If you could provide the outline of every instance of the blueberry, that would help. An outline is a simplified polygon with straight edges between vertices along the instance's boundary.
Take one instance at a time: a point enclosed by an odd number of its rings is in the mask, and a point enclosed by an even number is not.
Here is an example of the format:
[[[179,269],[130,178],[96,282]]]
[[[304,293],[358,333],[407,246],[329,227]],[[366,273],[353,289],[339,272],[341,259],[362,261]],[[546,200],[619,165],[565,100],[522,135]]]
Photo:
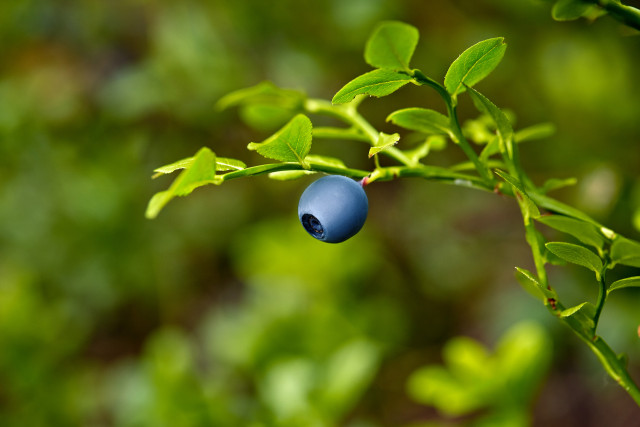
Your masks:
[[[306,188],[299,201],[298,214],[300,221],[309,234],[319,240],[330,243],[338,243],[346,240],[356,234],[362,227],[366,219],[368,211],[368,201],[364,190],[358,182],[347,177],[336,175],[329,175],[315,181]]]

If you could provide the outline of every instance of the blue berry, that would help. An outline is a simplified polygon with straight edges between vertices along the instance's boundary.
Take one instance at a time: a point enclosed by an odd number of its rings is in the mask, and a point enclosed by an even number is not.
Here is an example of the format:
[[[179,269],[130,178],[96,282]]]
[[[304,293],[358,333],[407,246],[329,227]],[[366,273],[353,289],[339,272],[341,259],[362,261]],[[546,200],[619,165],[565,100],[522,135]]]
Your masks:
[[[298,214],[301,223],[310,235],[319,240],[330,243],[338,243],[346,240],[356,234],[362,227],[366,219],[368,211],[368,201],[364,190],[359,183],[347,177],[336,175],[329,175],[315,181],[306,188],[299,201]]]

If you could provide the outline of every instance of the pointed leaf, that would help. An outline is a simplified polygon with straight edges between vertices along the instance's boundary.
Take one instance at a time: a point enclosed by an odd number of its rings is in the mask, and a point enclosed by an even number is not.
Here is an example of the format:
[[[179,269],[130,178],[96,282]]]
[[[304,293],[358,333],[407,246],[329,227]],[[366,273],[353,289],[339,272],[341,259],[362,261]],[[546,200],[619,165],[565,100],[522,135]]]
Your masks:
[[[542,123],[527,127],[516,132],[514,136],[515,143],[519,143],[531,140],[542,139],[552,136],[556,131],[556,127],[551,123]]]
[[[546,298],[555,298],[555,293],[543,286],[533,274],[528,270],[516,267],[516,277],[518,281],[524,289],[535,297],[542,300]]]
[[[312,124],[308,117],[302,114],[298,114],[280,130],[266,140],[261,143],[250,143],[247,148],[250,150],[255,150],[264,157],[285,162],[297,162],[304,166],[306,165],[304,159],[310,150],[312,137]]]
[[[216,107],[220,110],[239,105],[245,104],[276,105],[283,108],[292,109],[298,108],[306,96],[301,92],[294,90],[280,88],[268,81],[264,81],[254,86],[242,89],[229,93],[218,100]]]
[[[219,172],[223,171],[236,170],[241,170],[246,168],[246,164],[239,160],[230,158],[222,157],[216,157],[216,170]]]
[[[187,157],[189,158],[182,159],[167,165],[162,166],[158,168],[154,169],[155,174],[151,177],[154,179],[164,174],[169,174],[177,170],[182,169],[188,168],[193,162],[193,157]]]
[[[390,135],[380,131],[378,139],[375,145],[371,147],[368,154],[369,158],[382,151],[395,145],[400,140],[400,134],[396,133]]]
[[[596,307],[592,304],[588,302],[584,302],[568,309],[563,310],[560,314],[560,318],[573,317],[579,320],[587,330],[593,328],[595,324],[593,319],[595,318]]]
[[[499,170],[495,170],[495,173],[512,186],[517,197],[518,193],[521,199],[524,204],[525,211],[528,217],[536,218],[541,215],[536,205],[529,196],[527,192],[521,182],[516,178],[512,176],[505,172]]]
[[[394,92],[413,80],[411,76],[386,69],[378,69],[357,77],[337,92],[332,101],[335,104],[341,104],[349,102],[359,95],[365,94],[371,96],[380,97],[388,95]]]
[[[422,108],[409,108],[392,112],[385,121],[389,121],[396,125],[406,129],[412,130],[429,134],[450,134],[451,132],[448,117],[436,111]]]
[[[615,290],[624,288],[635,287],[640,287],[640,276],[631,277],[619,280],[611,284],[608,290],[607,289],[607,294]]]
[[[604,246],[607,241],[594,225],[581,220],[559,215],[550,215],[537,218],[538,221],[552,228],[566,233],[571,235],[579,240],[583,243],[594,247],[600,251]]]
[[[615,264],[621,264],[640,268],[640,243],[623,237],[619,236],[614,241],[611,247],[611,261]]]
[[[465,90],[465,85],[471,87],[486,77],[500,62],[506,50],[506,45],[503,37],[498,37],[479,42],[466,50],[452,63],[445,77],[445,86],[448,92],[454,97]]]
[[[540,188],[540,191],[545,194],[551,191],[569,186],[576,185],[577,179],[573,177],[571,178],[562,179],[552,178],[546,180]]]
[[[189,167],[181,172],[171,185],[167,191],[160,192],[153,196],[148,205],[145,216],[150,219],[155,218],[164,206],[175,196],[184,196],[190,194],[195,188],[212,183],[216,184],[220,182],[216,174],[216,155],[209,149],[204,147],[193,157],[193,161]]]
[[[588,249],[582,246],[563,242],[551,242],[546,244],[547,249],[554,254],[565,261],[585,267],[595,272],[597,277],[599,278],[603,267],[602,261],[598,256]]]
[[[301,170],[294,170],[292,171],[278,171],[269,173],[268,176],[270,178],[277,181],[288,181],[298,179],[307,175],[317,173],[313,171]]]
[[[470,95],[477,109],[481,112],[490,116],[496,124],[498,134],[500,151],[505,154],[510,158],[513,158],[513,128],[506,114],[481,93],[472,88],[468,87]]]
[[[409,63],[416,47],[419,37],[419,33],[416,28],[403,22],[390,21],[381,23],[374,31],[368,40],[365,49],[365,61],[370,65],[376,68],[385,68],[397,70],[409,69]]]
[[[334,157],[315,155],[310,154],[304,159],[308,162],[313,165],[314,164],[318,165],[329,166],[337,168],[346,168],[346,166],[342,160]]]
[[[590,10],[594,5],[582,0],[558,0],[554,5],[552,9],[552,18],[558,21],[565,21],[578,19]]]

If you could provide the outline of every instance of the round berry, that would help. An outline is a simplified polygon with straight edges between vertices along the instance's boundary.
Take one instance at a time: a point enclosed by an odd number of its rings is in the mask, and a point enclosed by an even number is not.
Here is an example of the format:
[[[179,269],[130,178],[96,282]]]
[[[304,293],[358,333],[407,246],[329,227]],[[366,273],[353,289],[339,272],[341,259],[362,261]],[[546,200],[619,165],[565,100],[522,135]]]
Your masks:
[[[336,175],[329,175],[315,181],[306,188],[299,201],[298,212],[299,219],[306,230],[310,235],[319,240],[330,243],[338,243],[346,240],[356,234],[362,227],[366,219],[368,211],[368,201],[364,190],[358,182],[347,177]]]

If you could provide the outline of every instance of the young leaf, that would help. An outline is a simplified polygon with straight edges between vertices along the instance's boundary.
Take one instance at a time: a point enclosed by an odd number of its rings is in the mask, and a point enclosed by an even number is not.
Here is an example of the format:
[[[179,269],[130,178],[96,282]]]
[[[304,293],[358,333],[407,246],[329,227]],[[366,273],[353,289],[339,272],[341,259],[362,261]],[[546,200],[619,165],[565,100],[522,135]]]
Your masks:
[[[537,218],[538,221],[556,230],[567,233],[578,239],[583,243],[594,247],[600,251],[602,250],[606,241],[604,237],[593,224],[576,219],[560,215],[550,215]]]
[[[274,180],[281,181],[286,181],[298,179],[302,177],[307,175],[317,173],[313,171],[301,170],[291,170],[289,171],[279,171],[268,173],[268,177]]]
[[[615,239],[611,247],[611,258],[612,264],[621,264],[640,268],[640,243],[620,236]]]
[[[562,179],[552,178],[546,180],[540,188],[540,191],[545,194],[551,191],[569,186],[573,186],[577,183],[577,179],[573,177],[571,178]]]
[[[312,165],[318,165],[329,166],[337,168],[346,168],[346,166],[342,160],[337,158],[327,156],[315,155],[310,154],[304,159]]]
[[[229,93],[218,100],[216,107],[221,110],[235,106],[245,104],[277,105],[284,108],[294,109],[300,106],[305,97],[303,93],[298,91],[279,88],[269,81],[264,81],[254,86],[242,89]]]
[[[261,143],[250,143],[247,148],[250,150],[255,150],[264,157],[285,162],[297,162],[305,167],[307,166],[304,160],[310,149],[312,137],[312,124],[308,117],[302,114],[298,114],[280,130],[266,140]]]
[[[552,9],[552,18],[558,21],[565,21],[578,19],[590,10],[594,5],[582,0],[558,0],[554,5]]]
[[[598,280],[603,267],[602,260],[590,250],[582,246],[561,242],[551,242],[546,244],[547,249],[552,253],[564,260],[587,268],[595,272]]]
[[[596,309],[594,305],[588,302],[584,302],[576,306],[563,310],[560,314],[561,318],[571,317],[575,317],[583,323],[587,330],[593,328],[595,324],[593,320],[595,316]]]
[[[514,139],[516,143],[519,143],[531,140],[539,139],[543,139],[553,135],[556,131],[556,127],[551,123],[542,123],[527,127],[518,131],[514,135]]]
[[[246,164],[239,160],[230,158],[218,157],[216,159],[216,170],[219,172],[224,171],[237,170],[241,170],[246,168]]]
[[[498,37],[479,42],[466,50],[452,63],[446,74],[444,83],[447,90],[453,97],[465,90],[465,85],[471,87],[486,77],[498,64],[501,60],[506,49],[506,45],[503,37]]]
[[[162,166],[158,168],[154,169],[155,174],[151,177],[154,179],[164,174],[169,174],[177,170],[182,169],[188,168],[193,162],[194,157],[187,157],[189,158],[182,159],[167,165]]]
[[[607,294],[615,290],[624,288],[633,287],[640,287],[640,276],[631,277],[619,280],[611,284],[607,290]]]
[[[375,145],[370,148],[368,156],[370,158],[376,154],[386,149],[395,145],[400,140],[400,134],[396,133],[390,135],[380,131],[378,139]]]
[[[488,115],[493,119],[496,124],[500,144],[500,148],[503,153],[507,154],[509,158],[513,158],[513,127],[504,112],[483,95],[474,89],[467,86],[470,95],[476,107],[479,111]]]
[[[193,157],[193,161],[190,166],[181,172],[171,185],[168,190],[156,193],[149,202],[145,215],[149,219],[155,218],[161,210],[170,200],[176,196],[185,196],[192,192],[195,188],[212,183],[219,183],[218,177],[216,177],[216,156],[212,151],[205,147],[199,150],[197,154]]]
[[[419,39],[419,33],[416,28],[403,22],[390,21],[381,23],[374,31],[366,43],[365,52],[365,61],[370,65],[376,68],[386,68],[396,70],[407,70],[411,59]]]
[[[394,112],[389,115],[386,120],[391,122],[396,125],[406,129],[412,130],[429,134],[450,134],[451,131],[448,117],[436,111],[422,108],[406,108]]]
[[[516,270],[516,278],[525,290],[537,298],[543,300],[546,298],[554,298],[556,293],[544,287],[530,271],[515,266]]]
[[[366,94],[371,96],[380,97],[388,95],[394,92],[413,80],[412,76],[386,69],[377,69],[355,78],[336,93],[332,100],[333,104],[341,104],[349,102],[358,95]]]
[[[499,170],[495,170],[495,173],[513,187],[514,192],[517,192],[516,197],[519,193],[521,199],[524,204],[526,214],[529,218],[533,217],[534,218],[541,216],[537,206],[529,196],[529,195],[519,180],[505,172]]]

